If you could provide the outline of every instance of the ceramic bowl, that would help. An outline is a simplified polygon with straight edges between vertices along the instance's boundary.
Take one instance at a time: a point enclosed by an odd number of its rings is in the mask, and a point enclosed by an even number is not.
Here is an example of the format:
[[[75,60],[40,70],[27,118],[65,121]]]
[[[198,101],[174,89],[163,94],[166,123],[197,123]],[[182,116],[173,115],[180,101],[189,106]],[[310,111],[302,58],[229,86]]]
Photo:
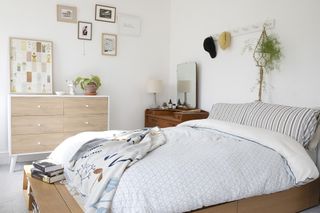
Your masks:
[[[58,95],[64,95],[66,93],[63,91],[55,91],[55,94]]]

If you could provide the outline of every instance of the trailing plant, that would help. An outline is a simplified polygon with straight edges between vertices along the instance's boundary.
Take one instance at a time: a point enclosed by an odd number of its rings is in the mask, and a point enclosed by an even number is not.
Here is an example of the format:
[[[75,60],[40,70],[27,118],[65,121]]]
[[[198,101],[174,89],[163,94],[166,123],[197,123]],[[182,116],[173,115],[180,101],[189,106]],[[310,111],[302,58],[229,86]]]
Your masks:
[[[85,90],[85,87],[88,85],[94,85],[98,88],[97,89],[101,86],[101,81],[99,77],[95,75],[91,75],[91,77],[77,77],[75,81],[75,86],[80,85],[80,88],[83,90]]]
[[[282,56],[281,48],[280,43],[278,39],[275,35],[269,35],[264,39],[258,47],[258,51],[264,55],[265,57],[265,65],[264,67],[266,72],[269,72],[273,70],[279,70],[280,63]]]
[[[269,72],[276,69],[279,69],[280,61],[282,57],[281,46],[279,41],[277,37],[273,35],[268,36],[264,27],[263,30],[254,50],[253,57],[256,62],[256,64],[259,68],[259,78],[258,83],[259,87],[258,100],[261,101],[263,87],[264,88],[265,86],[264,72]]]

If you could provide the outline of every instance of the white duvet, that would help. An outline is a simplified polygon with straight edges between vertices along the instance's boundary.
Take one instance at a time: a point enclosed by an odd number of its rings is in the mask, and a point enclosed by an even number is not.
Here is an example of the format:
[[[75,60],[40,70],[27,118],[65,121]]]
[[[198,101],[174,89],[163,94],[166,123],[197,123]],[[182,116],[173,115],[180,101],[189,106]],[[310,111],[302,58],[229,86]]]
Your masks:
[[[121,179],[112,202],[112,212],[183,212],[197,209],[208,206],[252,196],[271,193],[287,189],[299,184],[305,183],[317,178],[319,174],[315,165],[302,146],[292,139],[286,136],[266,130],[209,119],[185,122],[177,127],[163,129],[166,140],[166,144],[151,152],[143,159],[126,170]],[[117,131],[95,133],[82,133],[68,139],[63,143],[52,153],[51,158],[62,163],[68,162],[77,151],[85,142],[94,138],[108,137]],[[79,201],[80,205],[85,201]]]

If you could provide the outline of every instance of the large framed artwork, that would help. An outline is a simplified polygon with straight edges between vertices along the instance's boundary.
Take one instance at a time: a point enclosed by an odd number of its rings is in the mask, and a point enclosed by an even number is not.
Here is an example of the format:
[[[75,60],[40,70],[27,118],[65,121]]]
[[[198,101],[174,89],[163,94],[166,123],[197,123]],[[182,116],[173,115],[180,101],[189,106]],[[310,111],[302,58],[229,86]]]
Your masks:
[[[117,55],[117,35],[113,34],[103,33],[102,36],[102,55],[115,56]]]
[[[52,52],[53,48],[53,43],[50,41],[37,40],[20,38],[10,38],[10,89],[11,93],[32,93],[36,94],[40,93],[51,94],[53,90],[52,78],[53,58]]]

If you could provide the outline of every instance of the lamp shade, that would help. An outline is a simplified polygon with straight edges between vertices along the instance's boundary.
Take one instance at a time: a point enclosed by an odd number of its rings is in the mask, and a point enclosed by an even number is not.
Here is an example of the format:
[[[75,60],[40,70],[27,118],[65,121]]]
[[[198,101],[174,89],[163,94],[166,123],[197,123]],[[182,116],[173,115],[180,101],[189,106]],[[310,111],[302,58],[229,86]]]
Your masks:
[[[162,89],[162,81],[160,80],[148,80],[147,85],[147,92],[150,93],[160,93]]]
[[[186,92],[190,92],[191,88],[191,84],[190,80],[179,80],[178,83],[178,92],[182,92],[182,93]]]

